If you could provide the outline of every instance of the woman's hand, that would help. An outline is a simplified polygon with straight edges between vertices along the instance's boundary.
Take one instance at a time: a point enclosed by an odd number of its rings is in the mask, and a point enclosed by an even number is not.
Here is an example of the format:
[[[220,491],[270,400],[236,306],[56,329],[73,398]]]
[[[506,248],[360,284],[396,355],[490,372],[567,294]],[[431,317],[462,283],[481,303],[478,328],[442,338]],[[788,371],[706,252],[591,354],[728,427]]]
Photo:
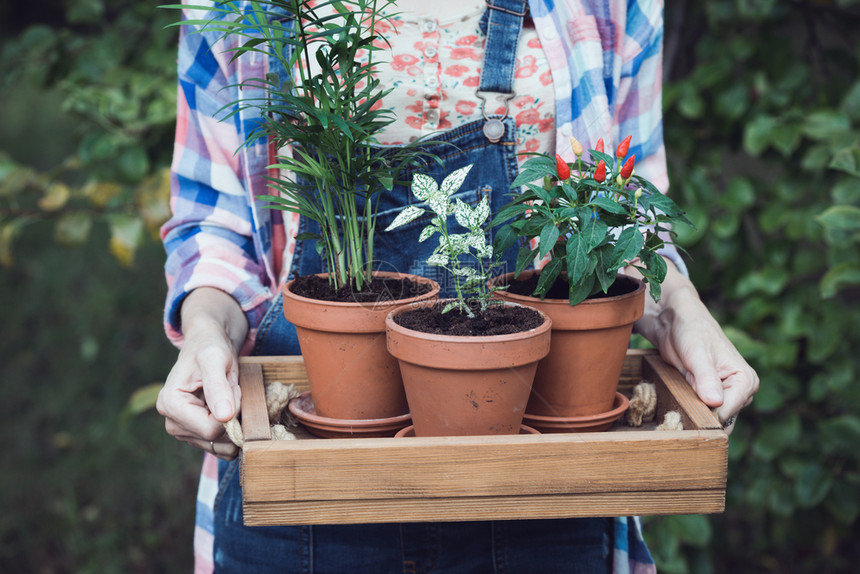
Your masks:
[[[165,417],[166,431],[176,438],[215,455],[224,460],[233,460],[238,454],[238,449],[227,437],[223,425],[237,414],[240,400],[240,389],[238,383],[238,352],[248,331],[247,321],[241,309],[234,299],[220,290],[209,288],[199,288],[190,293],[182,305],[182,324],[184,340],[178,358],[158,396],[157,411]]]
[[[646,313],[635,325],[636,330],[658,348],[663,359],[679,370],[704,403],[715,409],[716,415],[730,434],[733,429],[735,418],[741,409],[750,404],[759,386],[759,377],[728,339],[717,322],[701,301],[692,283],[669,261],[669,272],[663,284],[663,296],[658,304],[646,296]]]

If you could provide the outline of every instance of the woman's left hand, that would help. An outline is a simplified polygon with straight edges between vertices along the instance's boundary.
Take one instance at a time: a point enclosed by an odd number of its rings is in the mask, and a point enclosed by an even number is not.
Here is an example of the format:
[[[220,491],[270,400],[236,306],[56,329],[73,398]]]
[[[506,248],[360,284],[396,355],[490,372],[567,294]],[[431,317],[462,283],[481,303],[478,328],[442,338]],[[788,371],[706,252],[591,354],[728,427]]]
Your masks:
[[[749,405],[759,386],[759,376],[739,353],[700,299],[693,285],[669,262],[670,271],[663,285],[663,296],[658,304],[647,297],[645,316],[636,323],[636,329],[658,348],[663,359],[678,369],[705,404],[713,408],[717,417],[729,434],[733,431],[735,419],[741,409]]]

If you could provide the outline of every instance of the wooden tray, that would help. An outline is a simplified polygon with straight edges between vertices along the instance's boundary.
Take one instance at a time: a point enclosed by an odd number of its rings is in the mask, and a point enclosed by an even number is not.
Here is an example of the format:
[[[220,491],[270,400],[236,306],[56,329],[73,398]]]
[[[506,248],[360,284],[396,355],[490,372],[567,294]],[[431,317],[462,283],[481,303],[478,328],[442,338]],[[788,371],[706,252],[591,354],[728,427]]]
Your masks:
[[[643,378],[657,384],[659,422],[667,410],[678,410],[683,417],[684,431],[655,431],[655,423],[635,429],[618,422],[608,432],[466,437],[320,439],[301,432],[299,440],[272,441],[265,407],[264,384],[275,380],[308,389],[302,357],[249,357],[241,359],[242,425],[246,441],[242,454],[243,511],[245,525],[312,524],[517,519],[708,513],[724,511],[728,438],[715,416],[677,372],[652,352],[630,350],[626,359],[619,390],[628,393]]]

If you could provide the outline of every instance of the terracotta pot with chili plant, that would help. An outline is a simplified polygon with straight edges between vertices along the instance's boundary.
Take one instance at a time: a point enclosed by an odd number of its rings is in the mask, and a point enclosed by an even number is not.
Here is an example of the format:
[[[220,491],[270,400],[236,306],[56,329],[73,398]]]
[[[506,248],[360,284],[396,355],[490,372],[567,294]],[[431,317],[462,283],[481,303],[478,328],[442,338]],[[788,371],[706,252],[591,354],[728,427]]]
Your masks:
[[[534,305],[553,319],[552,351],[540,364],[526,415],[526,423],[538,427],[552,419],[554,429],[557,423],[611,411],[618,405],[617,384],[634,322],[643,315],[646,284],[652,298],[657,302],[668,269],[666,260],[658,253],[673,236],[672,224],[691,224],[677,205],[646,179],[635,173],[635,156],[629,154],[630,135],[617,146],[615,158],[604,152],[602,138],[590,152],[590,161],[584,158],[582,144],[571,138],[576,161],[567,164],[560,156],[536,155],[525,162],[513,186],[524,190],[496,214],[493,225],[499,226],[493,247],[501,251],[521,242],[515,271],[495,278],[491,285],[508,287],[495,293],[498,298]],[[618,272],[629,265],[639,270],[642,280]],[[534,261],[549,259],[540,270],[526,270]]]

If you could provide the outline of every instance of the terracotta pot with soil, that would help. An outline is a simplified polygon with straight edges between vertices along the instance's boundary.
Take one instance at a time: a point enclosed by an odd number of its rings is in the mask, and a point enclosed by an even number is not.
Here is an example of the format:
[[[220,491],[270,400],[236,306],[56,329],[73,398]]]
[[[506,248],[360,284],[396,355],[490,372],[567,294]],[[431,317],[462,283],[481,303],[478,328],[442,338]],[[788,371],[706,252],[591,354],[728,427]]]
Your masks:
[[[440,286],[434,281],[421,277],[396,273],[381,272],[374,274],[374,282],[359,293],[340,292],[340,301],[319,300],[295,293],[296,282],[308,279],[298,278],[287,283],[283,289],[285,319],[295,324],[308,376],[308,380],[316,414],[330,419],[385,419],[402,415],[409,411],[397,361],[386,349],[386,315],[395,307],[419,301],[436,300]],[[404,297],[401,293],[404,278],[411,280],[411,293],[407,290]],[[327,283],[326,274],[316,275],[322,283]]]
[[[634,322],[644,314],[645,285],[637,279],[623,276],[618,277],[606,296],[592,297],[571,307],[567,298],[567,284],[563,285],[557,298],[551,298],[555,293],[544,299],[516,292],[532,293],[539,271],[526,270],[514,281],[512,272],[493,279],[493,285],[510,285],[509,289],[496,291],[493,296],[503,300],[528,305],[540,310],[552,319],[552,337],[550,353],[539,364],[527,410],[527,414],[542,417],[570,418],[589,417],[612,411],[616,396],[617,387]],[[569,430],[589,430],[572,423]],[[526,424],[535,425],[529,420]]]
[[[542,312],[515,304],[492,305],[476,320],[470,320],[456,311],[440,314],[443,302],[423,302],[396,308],[386,318],[388,349],[399,361],[416,436],[435,436],[513,434],[519,433],[538,361],[549,353],[551,320]],[[421,332],[418,328],[436,332]]]

